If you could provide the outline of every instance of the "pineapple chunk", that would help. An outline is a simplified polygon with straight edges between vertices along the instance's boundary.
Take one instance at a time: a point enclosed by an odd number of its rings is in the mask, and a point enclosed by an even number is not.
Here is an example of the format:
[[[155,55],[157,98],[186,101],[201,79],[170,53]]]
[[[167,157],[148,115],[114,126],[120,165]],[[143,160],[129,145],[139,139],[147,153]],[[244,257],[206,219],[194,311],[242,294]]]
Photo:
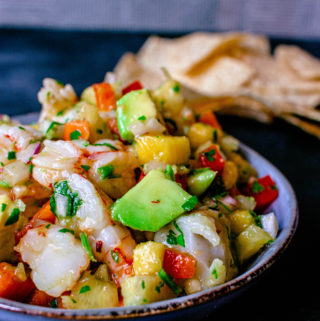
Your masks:
[[[137,143],[137,148],[138,156],[140,163],[144,164],[149,162],[153,160],[159,161],[168,164],[184,164],[188,162],[190,155],[190,145],[189,141],[187,137],[165,136],[141,136],[136,139]]]
[[[144,243],[140,243],[134,250],[133,259],[133,267],[136,275],[152,275],[160,271],[161,267],[162,267],[162,263],[165,247],[162,243],[152,242],[154,241],[149,241]]]
[[[225,166],[222,173],[222,179],[226,189],[228,189],[227,190],[231,188],[236,184],[238,177],[238,169],[236,165],[231,161],[226,161],[225,164]]]
[[[95,274],[91,276],[90,271],[85,272],[84,274],[76,285],[71,291],[71,295],[67,296],[61,296],[63,308],[74,309],[85,309],[100,308],[115,307],[119,305],[118,298],[118,293],[116,284],[115,284],[109,280],[106,265],[102,264],[97,270]]]
[[[154,276],[135,276],[125,279],[122,285],[121,293],[123,297],[123,301],[125,306],[146,304],[149,303],[169,299],[175,297],[175,295],[169,287],[157,276],[153,275]]]
[[[264,245],[273,240],[269,233],[268,233],[259,227],[254,224],[252,224],[238,235],[235,243],[236,245],[238,256],[240,263],[244,262],[259,251]]]
[[[94,90],[92,86],[85,88],[81,95],[81,101],[84,101],[92,105],[96,105],[96,98]]]
[[[250,212],[246,210],[238,210],[234,212],[229,216],[231,224],[231,228],[232,232],[238,235],[239,234],[243,231],[249,226],[254,223],[254,219]]]
[[[221,130],[214,128],[213,127],[203,123],[197,122],[190,127],[190,128],[188,132],[188,136],[190,140],[191,145],[193,148],[197,148],[205,143],[209,141],[212,142],[217,143],[220,139],[222,134]]]

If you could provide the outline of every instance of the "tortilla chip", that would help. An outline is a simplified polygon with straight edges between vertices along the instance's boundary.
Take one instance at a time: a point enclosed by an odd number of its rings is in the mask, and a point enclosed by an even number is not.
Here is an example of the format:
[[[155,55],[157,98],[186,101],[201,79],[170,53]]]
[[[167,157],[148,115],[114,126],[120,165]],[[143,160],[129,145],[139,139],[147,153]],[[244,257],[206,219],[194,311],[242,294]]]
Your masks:
[[[288,122],[298,127],[306,132],[315,136],[319,139],[320,139],[320,126],[316,125],[312,123],[308,123],[307,121],[302,120],[297,117],[290,115],[282,115],[281,118],[282,118]]]
[[[308,53],[297,46],[279,45],[276,49],[274,55],[275,58],[280,64],[296,73],[298,77],[308,80],[320,80],[320,61]]]
[[[114,70],[114,72],[118,79],[120,79],[124,87],[136,80],[139,80],[143,86],[149,89],[154,89],[158,87],[165,81],[165,77],[162,75],[158,75],[146,69],[139,65],[134,54],[130,53],[125,53],[121,58]]]

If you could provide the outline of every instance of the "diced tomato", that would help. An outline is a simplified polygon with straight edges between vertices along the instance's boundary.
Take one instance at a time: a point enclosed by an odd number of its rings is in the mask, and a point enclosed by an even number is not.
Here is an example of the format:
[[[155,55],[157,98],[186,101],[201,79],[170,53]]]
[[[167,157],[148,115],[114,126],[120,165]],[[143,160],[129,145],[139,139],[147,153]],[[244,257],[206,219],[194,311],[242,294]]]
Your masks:
[[[65,124],[64,135],[64,140],[68,140],[81,139],[88,140],[90,136],[90,126],[87,120],[80,121],[78,120],[74,120],[69,122]]]
[[[218,121],[215,115],[212,111],[205,111],[200,114],[199,121],[203,123],[207,124],[213,127],[221,130],[222,129],[221,126]]]
[[[175,174],[175,181],[181,185],[181,186],[185,191],[187,188],[187,175],[185,174]]]
[[[138,180],[139,183],[146,175],[143,171],[142,171],[141,170],[140,176]]]
[[[254,197],[254,198],[256,202],[256,210],[262,210],[264,209],[274,201],[278,196],[278,190],[275,183],[271,178],[269,175],[267,175],[249,184],[243,189],[243,193],[246,195]]]
[[[110,111],[116,109],[116,97],[112,86],[108,83],[101,82],[103,83],[93,84],[93,88],[95,93],[97,105],[98,109],[102,111]]]
[[[169,249],[167,249],[164,253],[163,265],[163,269],[174,278],[179,279],[185,279],[194,277],[196,264],[196,259],[190,255]]]
[[[212,170],[218,172],[218,175],[221,175],[223,171],[225,164],[225,162],[221,154],[218,146],[214,144],[213,144],[202,152],[199,156],[199,160],[201,167],[205,167],[204,168],[208,167]]]
[[[16,244],[19,243],[20,239],[31,229],[34,227],[35,220],[37,219],[41,220],[46,221],[53,224],[55,223],[55,216],[51,210],[50,203],[49,201],[43,205],[41,209],[37,212],[27,224],[23,227],[21,231],[19,231],[15,234],[15,238]]]
[[[40,306],[48,307],[50,302],[55,298],[51,296],[50,296],[44,292],[37,289],[35,289],[28,300],[28,304],[30,304]]]
[[[15,271],[15,267],[8,263],[2,262],[0,265],[0,297],[20,301],[25,300],[35,288],[35,285],[29,277],[24,281],[20,280],[18,276],[16,275]]]
[[[122,90],[122,95],[124,95],[132,91],[137,90],[143,89],[143,87],[141,83],[139,82],[141,81],[135,81],[133,82],[127,86]]]

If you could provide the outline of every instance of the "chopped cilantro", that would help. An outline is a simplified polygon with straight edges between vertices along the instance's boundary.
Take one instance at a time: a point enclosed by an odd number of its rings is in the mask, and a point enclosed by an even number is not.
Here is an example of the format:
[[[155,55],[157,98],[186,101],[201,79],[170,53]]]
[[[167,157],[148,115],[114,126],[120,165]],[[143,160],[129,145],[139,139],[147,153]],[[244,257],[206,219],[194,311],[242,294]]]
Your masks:
[[[47,134],[53,129],[54,129],[54,126],[61,125],[63,125],[61,123],[54,121],[52,121],[46,131],[46,135]]]
[[[0,164],[3,168],[4,166],[4,164],[1,160]]]
[[[114,168],[114,166],[112,164],[104,166],[100,167],[99,167],[97,171],[100,176],[102,180],[107,178],[109,179],[114,178],[118,178],[122,176],[118,174],[113,174]]]
[[[75,304],[78,302],[73,298],[71,296],[71,301]]]
[[[77,140],[81,137],[81,133],[77,128],[75,131],[71,132],[70,137],[71,140]]]
[[[95,131],[99,134],[103,134],[103,130],[102,129],[98,129]]]
[[[218,273],[216,269],[214,268],[212,272],[212,276],[213,275],[215,279],[218,279]]]
[[[46,225],[45,228],[49,229],[51,225],[50,223]]]
[[[258,227],[262,228],[261,216],[258,216],[254,211],[250,211],[251,216],[254,218],[254,222]]]
[[[190,211],[195,207],[198,202],[198,200],[197,196],[194,195],[183,204],[182,207],[185,211]]]
[[[167,243],[171,245],[179,245],[183,247],[185,247],[185,244],[184,235],[182,231],[176,222],[175,220],[174,223],[173,223],[175,227],[180,234],[178,235],[172,230],[170,228],[169,233],[167,236]]]
[[[141,285],[142,289],[145,289],[145,282],[146,281],[142,280]]]
[[[29,173],[32,174],[34,166],[32,163],[31,163],[29,167]]]
[[[174,280],[173,277],[166,273],[164,269],[162,267],[161,269],[158,274],[158,275],[163,281],[175,294],[179,294],[182,290],[181,289]]]
[[[56,114],[56,116],[62,116],[66,110],[66,108],[63,109]]]
[[[161,292],[161,288],[164,286],[164,282],[161,281],[159,284],[159,285],[156,286],[155,289],[159,294]]]
[[[111,256],[113,260],[117,263],[119,263],[119,253],[116,249],[115,251],[111,250]]]
[[[19,220],[20,210],[18,208],[14,208],[11,213],[4,225],[6,226],[11,225],[15,223]]]
[[[86,285],[82,287],[81,288],[79,292],[79,294],[80,294],[90,291],[91,289],[89,285]]]
[[[67,181],[61,181],[58,183],[56,183],[52,186],[54,186],[54,192],[50,200],[51,211],[56,215],[56,194],[59,194],[67,197],[68,199],[66,213],[63,214],[68,217],[72,217],[76,215],[78,208],[82,205],[82,201],[78,195],[78,193],[73,193],[69,187],[67,183]]]
[[[12,160],[16,159],[16,153],[13,151],[9,151],[7,157],[8,160]]]
[[[215,149],[213,149],[211,150],[203,153],[204,155],[207,159],[208,160],[211,162],[215,161],[214,160],[213,155],[215,155],[215,151],[216,153]]]
[[[175,84],[172,88],[172,89],[175,93],[179,93],[180,91],[180,85],[179,84]]]
[[[0,188],[11,188],[11,186],[5,181],[4,180],[0,180]]]
[[[270,190],[277,190],[277,186],[275,185],[270,185],[268,186],[272,189]]]
[[[254,181],[251,187],[251,191],[256,194],[261,192],[265,190],[265,189],[261,184],[256,181]]]
[[[3,203],[1,205],[1,212],[4,212],[7,206],[7,204]]]
[[[97,261],[94,256],[92,252],[92,250],[89,243],[86,233],[80,233],[80,237],[82,244],[88,255],[91,261],[96,262],[97,262]]]
[[[60,81],[55,79],[55,81],[58,85],[63,86],[65,85]]]
[[[18,126],[18,128],[24,131],[25,131],[25,128],[21,126]]]
[[[213,142],[216,143],[218,138],[218,133],[216,129],[214,129],[213,132]]]
[[[54,298],[49,304],[51,308],[57,308],[58,306],[58,302],[57,298]]]
[[[112,149],[113,150],[118,151],[118,148],[117,148],[112,145],[108,143],[95,143],[97,144],[93,144],[93,146],[106,146]]]
[[[217,209],[219,209],[218,205],[219,205],[223,208],[229,213],[231,214],[232,212],[232,210],[226,205],[217,198],[220,196],[217,196],[213,199],[215,199],[217,205]]]
[[[64,233],[69,233],[73,235],[74,235],[74,231],[70,229],[64,228],[63,228],[59,230],[59,232]]]
[[[148,302],[147,299],[144,298],[143,301],[143,303],[147,303]]]
[[[164,172],[168,178],[169,178],[173,181],[175,181],[175,177],[174,172],[171,166],[169,164],[165,166],[167,167],[166,168]]]
[[[89,171],[90,168],[92,168],[88,165],[81,165],[81,169],[82,167],[85,171]]]
[[[142,115],[143,116],[138,117],[138,120],[142,121],[146,120],[146,116]]]
[[[265,242],[265,247],[269,247],[274,241],[275,240],[269,240],[266,244]]]
[[[223,215],[224,214],[220,212],[218,215],[218,218],[221,218]]]

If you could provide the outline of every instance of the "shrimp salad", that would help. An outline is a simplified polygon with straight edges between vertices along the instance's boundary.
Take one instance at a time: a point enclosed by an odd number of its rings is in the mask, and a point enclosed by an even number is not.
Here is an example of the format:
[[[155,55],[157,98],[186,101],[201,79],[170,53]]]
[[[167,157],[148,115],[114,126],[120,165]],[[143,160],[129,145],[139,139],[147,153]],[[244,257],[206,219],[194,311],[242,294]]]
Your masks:
[[[184,98],[180,84],[170,77],[156,90],[148,91],[138,80],[125,87],[109,73],[106,81],[86,88],[78,98],[72,86],[47,78],[38,94],[42,109],[37,124],[20,125],[5,115],[0,116],[0,297],[45,307],[73,309],[102,308],[145,304],[193,293],[220,285],[234,278],[250,259],[270,245],[277,236],[278,226],[275,214],[266,210],[278,195],[277,186],[269,175],[259,178],[256,171],[240,151],[238,140],[224,132],[213,112],[207,109],[195,112]]]

